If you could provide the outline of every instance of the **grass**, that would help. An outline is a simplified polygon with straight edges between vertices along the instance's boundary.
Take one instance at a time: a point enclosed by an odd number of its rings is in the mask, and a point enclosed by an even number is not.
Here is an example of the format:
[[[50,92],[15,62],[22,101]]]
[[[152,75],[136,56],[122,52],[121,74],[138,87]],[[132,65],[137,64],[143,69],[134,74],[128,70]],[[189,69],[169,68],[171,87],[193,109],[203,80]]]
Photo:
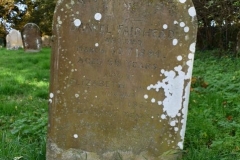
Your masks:
[[[12,51],[1,48],[0,53],[0,104],[0,160],[11,160],[15,159],[28,160],[44,160],[46,152],[45,149],[46,138],[47,110],[48,89],[50,61],[50,49],[44,49],[39,53],[26,53],[22,50]]]
[[[197,52],[196,55],[192,83],[192,91],[190,97],[187,126],[185,141],[185,149],[184,160],[236,160],[240,159],[240,82],[240,60],[236,58],[225,56],[217,59],[213,52]]]
[[[236,160],[240,159],[240,79],[240,59],[225,56],[220,58],[215,57],[214,52],[206,51],[196,53],[192,83],[192,89],[190,98],[188,118],[183,159],[186,160]],[[46,148],[45,150],[46,140],[47,112],[48,89],[49,75],[50,49],[44,49],[39,53],[26,53],[22,50],[14,51],[8,51],[4,49],[0,49],[0,127],[0,160],[45,160]]]

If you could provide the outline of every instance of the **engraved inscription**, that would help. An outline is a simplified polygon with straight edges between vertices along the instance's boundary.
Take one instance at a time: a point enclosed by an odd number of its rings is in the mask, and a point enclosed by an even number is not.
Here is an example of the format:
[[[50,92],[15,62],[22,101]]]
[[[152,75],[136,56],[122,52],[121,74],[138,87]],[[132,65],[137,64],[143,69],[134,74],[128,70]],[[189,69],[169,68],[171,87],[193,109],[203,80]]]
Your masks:
[[[133,27],[129,26],[119,25],[118,27],[118,31],[119,35],[129,37],[145,37],[157,39],[173,39],[174,35],[174,31],[172,30],[165,30],[158,28],[160,29],[154,28],[149,28]]]
[[[166,11],[171,15],[173,16],[177,14],[177,8],[175,3],[174,0],[162,1],[155,1],[153,4],[153,1],[139,0],[135,0],[130,2],[126,1],[118,0],[79,0],[77,1],[79,5],[84,6],[88,4],[95,3],[96,3],[101,10],[111,10],[111,8],[114,8],[120,6],[124,6],[123,8],[128,11],[133,15],[138,13],[138,12],[142,7],[143,6],[151,7],[152,8],[147,11],[149,12],[142,12],[142,14],[137,16],[142,16],[143,18],[148,16],[153,15],[157,13],[165,13]],[[109,6],[110,3],[113,6]],[[167,11],[166,9],[167,7]]]
[[[74,32],[83,33],[99,33],[105,35],[110,35],[114,33],[113,31],[117,31],[120,36],[135,38],[131,41],[136,40],[138,45],[140,41],[135,39],[137,38],[142,38],[146,37],[156,39],[162,39],[160,40],[169,39],[173,39],[175,35],[174,30],[174,28],[166,30],[165,30],[161,28],[163,24],[158,27],[152,28],[144,28],[136,26],[125,26],[123,25],[113,26],[101,24],[91,24],[87,23],[80,26],[81,27],[76,27],[72,22],[70,29],[70,31]],[[109,39],[106,39],[106,41],[110,41],[111,42]],[[140,22],[137,23],[141,23],[141,20]],[[134,19],[133,22],[134,24]]]

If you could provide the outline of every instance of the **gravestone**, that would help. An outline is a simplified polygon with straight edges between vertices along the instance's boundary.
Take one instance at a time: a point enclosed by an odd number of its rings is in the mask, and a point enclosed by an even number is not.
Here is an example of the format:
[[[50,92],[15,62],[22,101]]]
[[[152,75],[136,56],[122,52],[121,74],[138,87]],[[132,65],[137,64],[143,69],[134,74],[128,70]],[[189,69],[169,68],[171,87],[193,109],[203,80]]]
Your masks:
[[[188,102],[190,90],[190,84],[195,48],[197,28],[196,12],[191,0],[130,0],[126,1],[118,0],[71,0],[59,0],[56,6],[53,27],[53,39],[49,107],[49,119],[47,145],[47,160],[71,160],[75,159],[84,160],[148,160],[175,159],[179,156],[183,146],[187,115]]]
[[[51,47],[51,37],[47,35],[43,35],[45,36],[42,36],[42,47]]]
[[[9,34],[7,34],[6,37],[6,48],[9,49],[10,49],[10,43]]]
[[[12,29],[6,37],[7,49],[11,50],[16,49],[23,48],[22,37],[21,39],[21,34],[18,30]]]
[[[32,23],[27,23],[24,27],[22,31],[22,36],[24,48],[25,51],[30,52],[39,52],[41,49],[41,45],[42,45],[40,29],[39,28],[36,24]]]

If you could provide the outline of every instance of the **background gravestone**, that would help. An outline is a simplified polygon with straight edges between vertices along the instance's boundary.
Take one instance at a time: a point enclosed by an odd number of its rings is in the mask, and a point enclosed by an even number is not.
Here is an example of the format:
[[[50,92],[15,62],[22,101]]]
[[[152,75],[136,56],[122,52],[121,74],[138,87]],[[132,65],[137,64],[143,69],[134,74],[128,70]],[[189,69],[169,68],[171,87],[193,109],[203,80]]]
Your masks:
[[[42,42],[41,41],[41,35],[39,27],[36,24],[32,23],[27,23],[24,27],[22,32],[22,36],[24,48],[25,51],[35,52],[39,52],[41,49]]]
[[[197,28],[196,21],[196,12],[192,2],[188,0],[153,0],[149,1],[143,0],[130,0],[126,1],[114,0],[99,1],[89,0],[77,1],[59,0],[56,7],[54,18],[51,72],[49,117],[47,151],[47,160],[70,160],[74,159],[87,160],[143,160],[176,159],[178,151],[183,149],[183,144],[186,124],[188,101],[195,46]]]
[[[22,37],[21,39],[21,34],[18,30],[12,29],[6,37],[7,49],[12,49],[10,50],[14,49],[23,48]]]
[[[7,34],[6,37],[6,48],[9,49],[10,49],[10,45],[9,34]]]
[[[42,47],[51,47],[51,42],[52,44],[51,40],[51,37],[47,35],[43,35],[45,36],[42,36]]]

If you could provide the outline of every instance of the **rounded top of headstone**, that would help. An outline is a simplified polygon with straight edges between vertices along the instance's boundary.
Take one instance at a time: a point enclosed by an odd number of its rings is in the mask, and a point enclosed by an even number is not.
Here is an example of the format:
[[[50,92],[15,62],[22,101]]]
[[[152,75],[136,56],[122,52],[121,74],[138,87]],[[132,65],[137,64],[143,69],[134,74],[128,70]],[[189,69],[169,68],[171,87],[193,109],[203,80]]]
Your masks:
[[[33,23],[28,23],[24,25],[24,28],[28,26],[32,26],[36,27],[40,30],[39,26],[37,24]]]
[[[12,29],[8,32],[10,33],[15,32],[19,32],[19,31],[15,29]]]

